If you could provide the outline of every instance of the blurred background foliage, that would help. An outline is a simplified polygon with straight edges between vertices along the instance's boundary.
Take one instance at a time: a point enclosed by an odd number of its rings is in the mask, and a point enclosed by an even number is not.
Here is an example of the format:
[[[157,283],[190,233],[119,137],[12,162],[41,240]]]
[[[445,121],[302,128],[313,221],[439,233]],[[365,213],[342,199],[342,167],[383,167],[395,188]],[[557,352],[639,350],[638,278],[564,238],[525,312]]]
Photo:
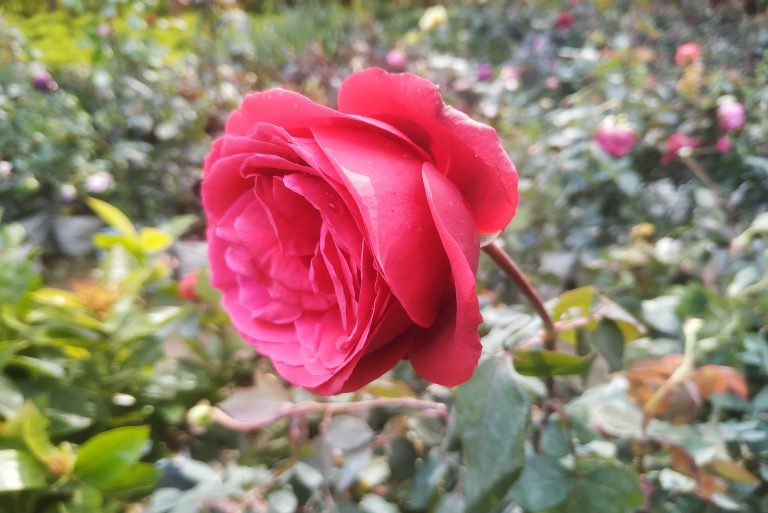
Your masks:
[[[0,509],[3,513],[214,512],[478,513],[768,512],[768,58],[768,21],[765,2],[745,0],[456,1],[439,4],[414,0],[339,1],[177,0],[5,0],[0,7],[0,422]],[[248,91],[277,86],[293,89],[330,106],[345,75],[368,66],[416,73],[438,83],[448,103],[496,127],[521,176],[521,209],[503,237],[506,248],[533,277],[561,328],[560,354],[541,352],[540,323],[488,261],[480,270],[485,358],[472,381],[452,391],[420,382],[405,363],[361,392],[327,400],[284,386],[265,362],[237,339],[207,282],[197,186],[204,155],[230,111]],[[556,375],[555,395],[548,398],[541,378]]]

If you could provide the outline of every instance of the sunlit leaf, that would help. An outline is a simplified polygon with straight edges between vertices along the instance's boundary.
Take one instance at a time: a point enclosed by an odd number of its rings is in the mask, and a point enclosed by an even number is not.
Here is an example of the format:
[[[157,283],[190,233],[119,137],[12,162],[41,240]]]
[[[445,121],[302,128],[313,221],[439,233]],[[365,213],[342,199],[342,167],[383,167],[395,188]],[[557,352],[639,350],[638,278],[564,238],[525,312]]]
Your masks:
[[[514,354],[514,367],[521,375],[543,377],[548,376],[582,374],[589,370],[594,360],[596,355],[592,354],[584,356],[573,355],[556,351],[542,350],[517,350]]]

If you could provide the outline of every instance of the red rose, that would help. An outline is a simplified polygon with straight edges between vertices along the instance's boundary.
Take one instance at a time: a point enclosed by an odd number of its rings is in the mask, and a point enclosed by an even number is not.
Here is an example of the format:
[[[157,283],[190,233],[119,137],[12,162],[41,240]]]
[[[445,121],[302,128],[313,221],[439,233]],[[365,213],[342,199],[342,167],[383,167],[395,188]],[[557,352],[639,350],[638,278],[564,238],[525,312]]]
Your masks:
[[[389,74],[377,68],[350,75],[339,90],[339,112],[322,106],[296,93],[278,89],[248,95],[227,121],[225,135],[217,140],[206,160],[202,189],[213,284],[223,292],[223,304],[242,336],[270,360],[288,381],[325,395],[358,389],[407,357],[420,376],[449,387],[467,380],[475,369],[481,348],[477,328],[481,320],[475,289],[480,234],[500,232],[514,215],[517,199],[517,175],[494,130],[443,104],[436,86],[412,74]]]

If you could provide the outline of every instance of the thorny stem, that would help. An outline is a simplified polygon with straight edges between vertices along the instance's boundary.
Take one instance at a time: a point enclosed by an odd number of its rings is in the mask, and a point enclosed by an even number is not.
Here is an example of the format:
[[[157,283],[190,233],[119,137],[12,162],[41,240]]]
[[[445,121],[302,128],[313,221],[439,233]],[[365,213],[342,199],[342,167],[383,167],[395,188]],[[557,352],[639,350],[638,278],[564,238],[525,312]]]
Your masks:
[[[513,259],[498,245],[494,242],[491,242],[482,249],[515,284],[526,297],[542,320],[544,327],[545,334],[544,341],[544,349],[551,351],[555,350],[557,338],[557,329],[542,300],[529,281],[524,273]],[[554,378],[550,376],[545,378],[545,382],[548,397],[552,398],[554,394]]]
[[[286,402],[284,407],[269,417],[255,421],[242,421],[232,417],[219,408],[212,407],[210,413],[212,420],[219,424],[234,431],[247,432],[263,427],[283,418],[316,413],[321,413],[328,415],[333,413],[366,410],[382,407],[398,407],[432,411],[441,416],[446,416],[448,411],[445,403],[418,399],[410,397],[401,397],[397,398],[380,398],[362,401],[333,403],[308,402],[302,403],[290,403]]]

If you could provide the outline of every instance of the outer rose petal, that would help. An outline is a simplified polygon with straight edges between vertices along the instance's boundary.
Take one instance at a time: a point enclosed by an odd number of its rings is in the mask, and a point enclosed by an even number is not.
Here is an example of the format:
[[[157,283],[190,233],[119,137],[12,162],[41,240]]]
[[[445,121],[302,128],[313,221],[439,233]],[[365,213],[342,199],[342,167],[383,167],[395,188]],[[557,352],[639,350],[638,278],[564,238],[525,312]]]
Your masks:
[[[433,321],[439,308],[448,267],[432,218],[420,174],[422,160],[397,139],[375,128],[366,129],[364,124],[359,127],[335,126],[312,129],[317,142],[335,166],[340,177],[360,209],[371,250],[387,283],[413,321],[422,326],[429,326]]]
[[[450,262],[455,289],[455,301],[447,303],[434,325],[428,329],[415,334],[416,338],[409,354],[412,363],[417,373],[429,381],[447,386],[457,385],[469,379],[477,365],[481,350],[480,338],[477,329],[482,320],[475,288],[479,246],[471,215],[465,206],[458,190],[430,164],[426,163],[423,168],[423,178],[429,202],[442,243]]]
[[[351,75],[343,82],[339,94],[339,110],[344,113],[361,115],[383,121],[402,131],[414,142],[431,153],[435,164],[457,187],[468,204],[480,233],[494,233],[502,230],[514,216],[518,199],[517,188],[517,172],[505,152],[494,129],[472,120],[463,113],[444,105],[437,86],[415,75],[409,74],[390,74],[380,69],[372,68]]]

